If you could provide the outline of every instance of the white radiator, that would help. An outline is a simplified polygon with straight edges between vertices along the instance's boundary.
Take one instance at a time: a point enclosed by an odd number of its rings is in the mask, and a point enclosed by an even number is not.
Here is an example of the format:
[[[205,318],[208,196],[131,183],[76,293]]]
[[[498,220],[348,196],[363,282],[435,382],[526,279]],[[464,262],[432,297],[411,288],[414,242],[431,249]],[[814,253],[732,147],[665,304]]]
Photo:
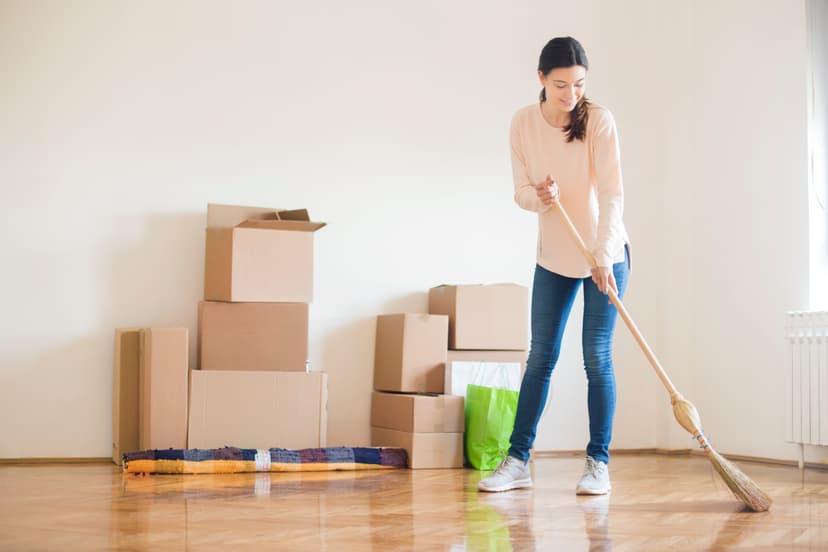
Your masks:
[[[786,330],[788,345],[788,355],[789,371],[787,395],[790,417],[786,424],[786,441],[800,444],[800,468],[804,460],[804,445],[828,445],[828,311],[805,312],[795,311],[787,313]]]

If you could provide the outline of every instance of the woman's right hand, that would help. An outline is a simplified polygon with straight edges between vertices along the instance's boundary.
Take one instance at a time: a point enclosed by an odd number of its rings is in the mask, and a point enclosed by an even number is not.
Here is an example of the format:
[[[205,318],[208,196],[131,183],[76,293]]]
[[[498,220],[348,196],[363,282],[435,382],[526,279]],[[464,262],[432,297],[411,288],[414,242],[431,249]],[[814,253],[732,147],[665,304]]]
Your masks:
[[[557,185],[550,175],[547,175],[546,181],[533,185],[536,191],[537,196],[544,207],[549,207],[558,201],[559,197],[559,190]]]

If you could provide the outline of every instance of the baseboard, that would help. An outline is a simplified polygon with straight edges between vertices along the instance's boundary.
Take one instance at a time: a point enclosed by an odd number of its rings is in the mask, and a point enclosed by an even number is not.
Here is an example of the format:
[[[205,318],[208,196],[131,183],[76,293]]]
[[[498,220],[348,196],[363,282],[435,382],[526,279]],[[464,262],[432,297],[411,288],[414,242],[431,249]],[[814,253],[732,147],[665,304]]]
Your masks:
[[[688,455],[704,457],[705,453],[700,450],[680,449],[641,448],[643,449],[611,449],[610,454],[615,455],[629,455],[652,454],[676,456]],[[736,462],[746,462],[794,467],[798,467],[798,460],[786,460],[753,456],[728,454],[722,453],[727,459]],[[533,451],[532,458],[540,458],[584,457],[584,450],[562,450],[558,451]],[[828,464],[806,462],[804,467],[809,469],[828,470]]]
[[[93,457],[71,458],[57,457],[59,458],[0,458],[0,465],[35,465],[58,464],[101,464],[106,463],[115,465],[110,457]]]
[[[690,449],[683,449],[675,450],[651,448],[642,448],[638,449],[611,449],[610,452],[613,455],[640,454],[662,454],[675,455],[688,454]],[[536,450],[531,452],[533,457],[539,458],[580,457],[584,456],[584,450],[571,450],[549,451],[545,450],[541,451]]]
[[[678,456],[683,455],[689,455],[692,451],[689,449],[665,449],[657,448],[654,450],[655,454],[664,455]]]
[[[737,455],[724,453],[720,453],[729,460],[735,462],[745,462],[797,467],[799,465],[797,460],[787,460],[741,455]],[[804,462],[804,468],[822,470],[828,470],[828,464],[812,462]],[[690,453],[696,456],[705,456],[705,453],[700,450],[694,450]]]

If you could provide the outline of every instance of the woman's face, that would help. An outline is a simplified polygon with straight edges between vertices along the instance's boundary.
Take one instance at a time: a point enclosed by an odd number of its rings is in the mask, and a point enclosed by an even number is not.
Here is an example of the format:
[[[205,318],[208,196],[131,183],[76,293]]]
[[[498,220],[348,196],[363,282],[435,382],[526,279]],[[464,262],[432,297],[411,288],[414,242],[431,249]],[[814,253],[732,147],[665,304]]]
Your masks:
[[[553,69],[545,76],[539,70],[538,74],[540,81],[546,92],[546,100],[562,111],[571,112],[575,107],[578,101],[585,95],[585,81],[586,69],[582,66],[576,65],[570,67]]]

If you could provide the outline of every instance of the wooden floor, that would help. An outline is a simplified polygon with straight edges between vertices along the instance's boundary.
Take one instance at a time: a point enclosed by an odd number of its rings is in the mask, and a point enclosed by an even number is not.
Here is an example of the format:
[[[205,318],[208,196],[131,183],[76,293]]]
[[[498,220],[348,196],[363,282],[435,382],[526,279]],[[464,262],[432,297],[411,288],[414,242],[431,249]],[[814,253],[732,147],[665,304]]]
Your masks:
[[[535,489],[496,494],[480,494],[474,489],[482,474],[471,470],[408,470],[298,474],[174,475],[139,478],[122,475],[114,465],[0,466],[0,549],[18,552],[33,550],[315,550],[443,550],[447,551],[610,550],[828,550],[828,471],[741,462],[740,467],[775,500],[769,512],[759,514],[743,512],[702,456],[616,455],[610,465],[614,490],[610,497],[575,497],[573,490],[583,465],[578,457],[540,458],[534,462]]]

